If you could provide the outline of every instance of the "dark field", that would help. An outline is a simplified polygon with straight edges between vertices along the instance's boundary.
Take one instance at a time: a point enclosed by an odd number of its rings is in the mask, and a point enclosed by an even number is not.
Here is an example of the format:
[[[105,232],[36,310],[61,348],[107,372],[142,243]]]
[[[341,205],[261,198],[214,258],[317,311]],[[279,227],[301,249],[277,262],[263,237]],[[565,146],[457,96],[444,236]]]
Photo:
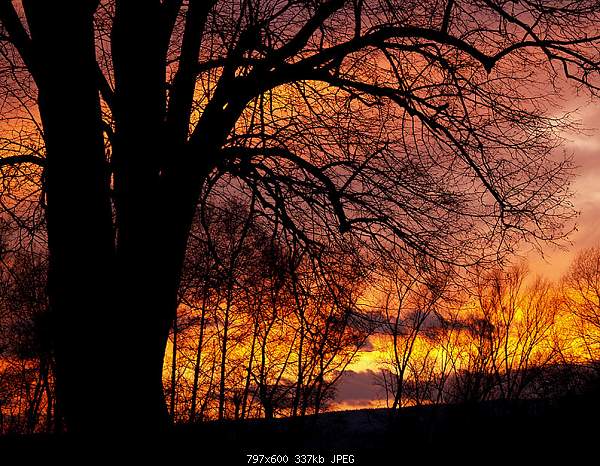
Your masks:
[[[104,438],[91,440],[64,436],[35,436],[5,437],[0,440],[3,461],[15,454],[24,461],[37,460],[38,465],[76,459],[79,464],[89,464],[93,461],[129,460],[133,464],[141,464],[158,459],[189,464],[405,464],[418,462],[422,464],[496,464],[501,461],[506,464],[537,464],[548,461],[552,464],[560,460],[568,464],[579,464],[577,460],[586,458],[598,449],[598,404],[591,395],[569,397],[556,401],[489,402],[470,405],[454,405],[405,408],[396,413],[383,409],[373,409],[327,413],[303,418],[289,419],[210,422],[194,425],[181,425],[159,438],[139,439],[134,433],[127,439]]]

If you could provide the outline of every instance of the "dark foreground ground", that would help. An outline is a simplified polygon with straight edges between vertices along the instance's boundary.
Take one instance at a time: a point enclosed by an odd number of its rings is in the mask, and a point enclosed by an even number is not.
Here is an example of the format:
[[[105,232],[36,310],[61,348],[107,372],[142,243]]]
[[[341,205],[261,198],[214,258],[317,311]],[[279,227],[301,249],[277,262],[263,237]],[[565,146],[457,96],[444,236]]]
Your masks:
[[[58,464],[75,459],[77,464],[136,464],[181,463],[196,465],[290,464],[511,464],[600,464],[600,398],[588,395],[551,401],[488,402],[471,405],[455,405],[406,408],[396,414],[384,409],[337,412],[297,419],[290,419],[214,422],[176,427],[171,434],[155,439],[135,439],[135,432],[128,443],[129,451],[125,451],[106,439],[92,445],[86,445],[64,436],[0,437],[0,464],[27,464],[35,458],[37,464]]]

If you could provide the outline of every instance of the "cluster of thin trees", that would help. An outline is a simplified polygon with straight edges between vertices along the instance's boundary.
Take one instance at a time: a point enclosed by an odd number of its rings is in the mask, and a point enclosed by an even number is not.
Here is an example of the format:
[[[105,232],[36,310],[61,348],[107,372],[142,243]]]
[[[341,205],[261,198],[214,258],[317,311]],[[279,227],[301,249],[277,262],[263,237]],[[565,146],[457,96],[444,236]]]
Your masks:
[[[36,253],[35,248],[22,249],[18,247],[14,231],[7,222],[0,222],[0,432],[24,431],[29,432],[40,430],[51,431],[60,427],[55,425],[55,400],[53,374],[53,359],[46,321],[48,317],[46,289],[46,279],[47,267],[44,255]]]
[[[371,333],[370,324],[356,306],[366,286],[367,269],[356,245],[345,243],[325,245],[310,251],[278,223],[264,218],[259,211],[235,201],[225,201],[220,205],[204,205],[194,224],[180,289],[178,311],[170,338],[164,364],[164,386],[170,414],[176,421],[197,421],[209,419],[291,416],[320,412],[334,396],[334,385]],[[56,405],[53,378],[53,351],[46,335],[48,311],[44,255],[20,248],[15,233],[5,223],[2,230],[7,244],[17,244],[16,249],[3,248],[1,281],[0,432],[50,431],[62,428]]]
[[[498,399],[554,398],[586,390],[598,376],[600,353],[600,248],[593,248],[580,252],[563,278],[555,283],[532,275],[525,264],[478,273],[474,284],[467,290],[454,290],[449,294],[440,293],[440,285],[448,287],[448,278],[413,277],[401,270],[391,274],[385,283],[383,309],[385,324],[381,337],[383,353],[379,379],[384,391],[388,406],[395,408],[412,404],[467,403]]]
[[[252,210],[245,212],[241,205],[202,209],[200,222],[195,226],[181,291],[179,312],[171,336],[165,367],[169,375],[166,387],[171,415],[177,420],[187,420],[259,417],[293,416],[319,412],[333,396],[334,385],[370,334],[368,323],[359,314],[357,302],[364,290],[367,271],[355,249],[349,244],[320,248],[318,252],[305,249],[276,222],[273,229]]]

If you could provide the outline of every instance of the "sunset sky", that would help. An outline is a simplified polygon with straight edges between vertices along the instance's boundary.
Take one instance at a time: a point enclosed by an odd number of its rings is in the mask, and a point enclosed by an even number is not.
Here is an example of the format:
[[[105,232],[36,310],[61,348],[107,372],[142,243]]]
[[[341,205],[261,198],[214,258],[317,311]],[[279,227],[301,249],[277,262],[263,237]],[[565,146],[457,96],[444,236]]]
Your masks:
[[[570,261],[579,250],[598,245],[600,241],[600,105],[588,102],[584,99],[574,99],[565,104],[565,108],[570,110],[578,108],[578,113],[573,117],[578,119],[583,129],[582,134],[566,134],[567,143],[565,149],[568,153],[573,154],[578,173],[573,182],[573,188],[575,195],[573,200],[575,207],[580,213],[577,223],[577,230],[572,233],[570,237],[571,245],[565,244],[567,250],[559,250],[551,246],[545,247],[544,258],[534,252],[529,255],[531,272],[542,274],[550,279],[558,279],[568,269]]]
[[[290,421],[289,446],[309,446],[322,418],[365,420],[372,413],[387,414],[381,436],[362,425],[367,441],[381,437],[397,461],[398,440],[429,455],[430,445],[482,445],[478,436],[519,451],[514,437],[532,443],[531,431],[547,441],[554,421],[562,435],[600,413],[600,1],[462,0],[204,0],[40,2],[0,0],[0,451],[4,434],[66,434],[75,440],[164,436],[180,441],[179,424],[217,451],[243,450],[248,425],[268,444],[281,441],[266,432],[282,419],[312,417],[314,423]],[[237,422],[214,442],[201,433],[212,420]],[[575,422],[574,396],[584,421]],[[245,420],[264,419],[265,430]],[[342,439],[344,431],[326,428]]]
[[[582,132],[565,134],[566,143],[564,150],[573,155],[578,175],[574,178],[572,188],[575,194],[573,200],[575,209],[581,213],[576,222],[578,228],[569,236],[569,242],[563,242],[564,250],[550,245],[544,247],[543,256],[534,250],[524,253],[524,257],[529,263],[530,270],[534,275],[539,274],[551,280],[559,280],[568,269],[571,261],[580,250],[594,246],[600,245],[600,104],[590,103],[584,98],[572,98],[565,102],[565,109],[557,112],[577,110],[572,117],[582,128]],[[353,363],[342,380],[338,389],[335,409],[355,409],[385,406],[383,387],[378,386],[377,379],[381,355],[375,345],[371,344],[361,352],[357,361]]]

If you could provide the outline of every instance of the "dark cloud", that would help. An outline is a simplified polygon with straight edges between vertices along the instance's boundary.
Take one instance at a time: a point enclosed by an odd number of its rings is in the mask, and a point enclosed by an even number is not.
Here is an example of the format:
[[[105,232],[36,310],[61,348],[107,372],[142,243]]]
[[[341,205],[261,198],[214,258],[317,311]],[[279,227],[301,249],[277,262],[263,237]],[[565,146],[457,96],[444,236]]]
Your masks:
[[[367,339],[367,340],[361,348],[361,352],[370,352],[375,351],[375,348],[371,340],[369,339]]]
[[[377,374],[371,370],[357,372],[349,370],[341,377],[337,385],[336,402],[351,405],[362,406],[367,404],[372,400],[380,398],[382,394],[382,387],[377,384]]]

